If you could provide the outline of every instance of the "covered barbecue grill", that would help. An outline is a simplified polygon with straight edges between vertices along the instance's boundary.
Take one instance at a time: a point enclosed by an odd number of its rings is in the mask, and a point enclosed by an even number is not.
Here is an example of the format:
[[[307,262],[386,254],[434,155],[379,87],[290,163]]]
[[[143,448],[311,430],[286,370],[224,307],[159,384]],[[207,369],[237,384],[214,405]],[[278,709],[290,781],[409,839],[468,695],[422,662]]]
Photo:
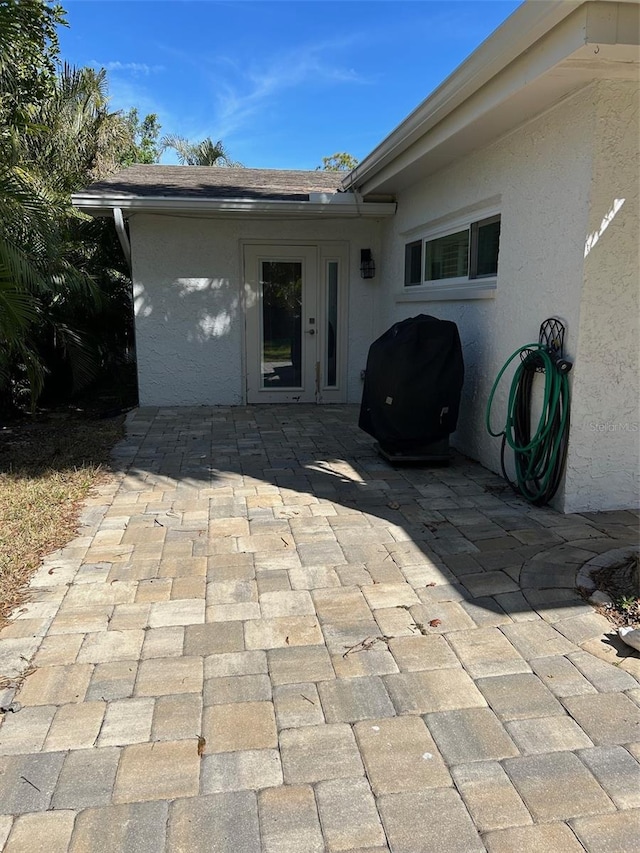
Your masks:
[[[456,324],[428,315],[420,315],[395,324],[371,345],[368,356],[359,423],[360,428],[376,438],[382,455],[394,462],[449,462],[449,435],[456,430],[464,371],[461,344]]]

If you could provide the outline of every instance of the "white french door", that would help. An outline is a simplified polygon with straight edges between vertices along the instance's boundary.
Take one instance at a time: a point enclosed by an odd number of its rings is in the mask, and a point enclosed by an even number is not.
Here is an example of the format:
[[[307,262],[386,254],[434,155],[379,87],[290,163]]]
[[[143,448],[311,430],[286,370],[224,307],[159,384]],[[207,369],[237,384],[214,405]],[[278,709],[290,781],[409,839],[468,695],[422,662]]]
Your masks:
[[[344,358],[346,343],[346,284],[345,279],[347,250],[343,244],[324,244],[320,245],[244,245],[245,287],[247,403],[299,402],[341,402],[345,399]]]

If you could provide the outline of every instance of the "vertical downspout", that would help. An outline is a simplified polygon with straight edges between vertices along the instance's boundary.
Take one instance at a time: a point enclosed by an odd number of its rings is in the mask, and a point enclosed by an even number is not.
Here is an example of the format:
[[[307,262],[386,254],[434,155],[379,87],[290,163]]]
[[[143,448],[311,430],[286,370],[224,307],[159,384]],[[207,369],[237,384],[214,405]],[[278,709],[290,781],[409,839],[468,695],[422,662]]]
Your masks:
[[[125,256],[130,274],[132,272],[131,255],[131,249],[129,239],[126,231],[121,208],[115,207],[113,210],[114,221],[119,240]]]

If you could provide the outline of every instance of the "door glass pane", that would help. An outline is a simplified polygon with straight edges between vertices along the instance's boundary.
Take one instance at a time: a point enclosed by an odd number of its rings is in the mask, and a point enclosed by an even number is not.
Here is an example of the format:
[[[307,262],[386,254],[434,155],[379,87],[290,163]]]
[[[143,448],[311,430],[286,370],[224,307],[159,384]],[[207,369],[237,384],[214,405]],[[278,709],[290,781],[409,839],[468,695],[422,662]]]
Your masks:
[[[302,262],[278,261],[262,261],[262,380],[264,389],[281,388],[299,388],[302,384],[302,333],[301,326],[302,304]]]
[[[325,378],[326,387],[335,387],[337,383],[337,347],[338,325],[338,261],[329,261],[327,267],[327,292],[326,296],[327,312],[325,351],[326,351]]]

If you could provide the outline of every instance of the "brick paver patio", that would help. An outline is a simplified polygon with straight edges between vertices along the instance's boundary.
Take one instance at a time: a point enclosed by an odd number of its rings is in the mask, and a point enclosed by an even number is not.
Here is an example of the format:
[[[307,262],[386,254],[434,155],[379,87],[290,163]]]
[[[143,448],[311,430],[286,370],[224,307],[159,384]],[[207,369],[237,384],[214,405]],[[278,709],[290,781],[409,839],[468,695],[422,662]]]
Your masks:
[[[640,657],[605,635],[611,626],[576,595],[576,571],[598,556],[638,542],[638,515],[628,512],[566,516],[519,501],[499,478],[460,456],[450,468],[393,469],[375,455],[370,438],[357,429],[354,407],[273,407],[137,410],[128,419],[128,438],[115,450],[123,472],[88,502],[79,535],[67,548],[47,558],[32,582],[32,599],[0,637],[0,671],[11,678],[33,665],[20,690],[0,693],[6,712],[0,731],[0,844],[7,853],[142,853],[220,851],[239,853],[312,853],[318,851],[421,853],[550,851],[620,853],[640,848]]]

